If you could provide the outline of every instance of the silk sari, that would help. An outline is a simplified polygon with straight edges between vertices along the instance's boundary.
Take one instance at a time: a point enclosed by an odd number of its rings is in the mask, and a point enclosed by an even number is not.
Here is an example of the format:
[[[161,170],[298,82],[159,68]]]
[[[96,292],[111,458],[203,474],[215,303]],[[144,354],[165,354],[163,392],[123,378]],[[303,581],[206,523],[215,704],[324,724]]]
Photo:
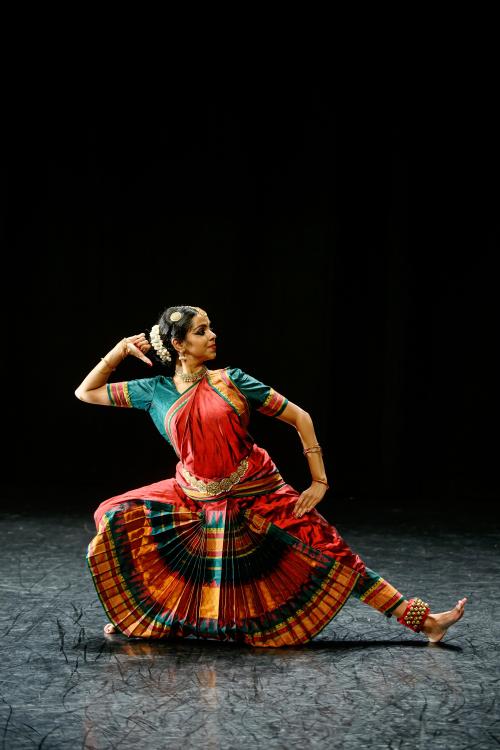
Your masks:
[[[128,637],[153,638],[211,638],[236,641],[255,646],[281,647],[306,643],[316,636],[340,610],[365,572],[365,565],[316,509],[297,519],[291,513],[300,493],[286,483],[267,451],[255,443],[248,430],[251,412],[255,409],[269,416],[279,416],[288,404],[285,397],[235,367],[210,371],[181,395],[167,376],[108,384],[109,401],[117,406],[147,411],[160,432],[178,456],[175,476],[107,499],[95,512],[97,533],[88,546],[87,559],[100,600],[111,622]]]

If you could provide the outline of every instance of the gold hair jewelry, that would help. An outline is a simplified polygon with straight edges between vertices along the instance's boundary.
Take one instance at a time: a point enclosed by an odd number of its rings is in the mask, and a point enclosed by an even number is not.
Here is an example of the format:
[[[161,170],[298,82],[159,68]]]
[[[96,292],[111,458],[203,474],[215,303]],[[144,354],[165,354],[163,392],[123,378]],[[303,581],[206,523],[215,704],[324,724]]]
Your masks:
[[[209,369],[204,365],[200,370],[192,374],[186,374],[180,370],[176,370],[176,375],[184,382],[195,382],[201,379]]]
[[[199,307],[191,305],[185,305],[182,307],[188,307],[197,312],[197,314],[208,317],[208,315],[206,312],[206,311]]]
[[[158,356],[162,362],[171,362],[171,356],[169,351],[165,347],[160,336],[159,329],[159,325],[157,324],[151,328],[150,335],[150,341],[152,345]]]
[[[178,322],[183,316],[183,312],[182,314],[179,310],[175,310],[170,314],[169,319],[172,322]],[[198,315],[208,317],[207,313],[203,309],[196,306],[188,305],[184,305],[181,307],[187,307],[192,309],[196,311]]]

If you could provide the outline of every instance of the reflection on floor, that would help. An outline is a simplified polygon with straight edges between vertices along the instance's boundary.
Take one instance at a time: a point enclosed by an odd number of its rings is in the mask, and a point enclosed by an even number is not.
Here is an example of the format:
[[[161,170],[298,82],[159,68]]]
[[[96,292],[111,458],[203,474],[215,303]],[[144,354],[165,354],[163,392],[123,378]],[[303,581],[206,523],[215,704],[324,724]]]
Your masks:
[[[448,609],[461,595],[470,597],[466,615],[441,645],[431,646],[422,638],[352,598],[312,645],[291,649],[256,649],[215,642],[132,642],[119,635],[103,637],[104,616],[85,563],[85,548],[94,532],[90,515],[2,513],[1,518],[1,672],[0,737],[5,749],[145,748],[244,748],[363,748],[490,749],[500,744],[497,697],[499,644],[498,554],[500,534],[493,528],[478,531],[420,527],[401,523],[384,526],[339,525],[339,531],[367,563],[409,596],[418,595],[430,602],[434,611]]]

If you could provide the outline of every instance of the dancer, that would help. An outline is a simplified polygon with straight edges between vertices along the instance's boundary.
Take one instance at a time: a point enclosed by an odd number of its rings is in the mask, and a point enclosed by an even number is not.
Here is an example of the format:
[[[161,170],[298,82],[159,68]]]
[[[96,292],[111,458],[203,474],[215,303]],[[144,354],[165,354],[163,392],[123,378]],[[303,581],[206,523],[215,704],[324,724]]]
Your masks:
[[[175,476],[110,498],[97,507],[95,518],[97,532],[89,545],[87,558],[94,583],[110,622],[104,628],[106,633],[120,632],[129,637],[154,638],[196,637],[232,640],[256,646],[279,647],[306,643],[316,636],[339,611],[351,595],[434,642],[440,641],[450,626],[463,616],[466,598],[461,598],[451,610],[435,614],[421,598],[408,598],[366,565],[315,508],[329,489],[321,450],[310,415],[268,386],[236,368],[208,369],[206,364],[216,358],[216,336],[206,312],[196,306],[174,306],[166,309],[149,333],[125,337],[98,362],[74,393],[86,403],[146,410],[179,459]],[[257,445],[247,430],[253,408],[296,428],[311,475],[311,485],[301,493],[287,484],[266,450]],[[134,356],[152,367],[151,354],[159,364],[172,368],[172,373],[128,381],[107,382],[125,356]]]

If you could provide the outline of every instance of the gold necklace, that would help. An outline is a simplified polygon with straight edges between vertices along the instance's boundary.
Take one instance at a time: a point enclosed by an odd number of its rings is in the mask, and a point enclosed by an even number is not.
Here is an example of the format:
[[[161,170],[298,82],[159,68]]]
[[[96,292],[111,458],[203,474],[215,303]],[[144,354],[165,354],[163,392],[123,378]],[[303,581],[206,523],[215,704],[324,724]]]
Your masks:
[[[192,374],[186,374],[181,370],[176,370],[176,375],[184,382],[195,382],[199,380],[204,376],[208,369],[205,365],[200,370]]]

